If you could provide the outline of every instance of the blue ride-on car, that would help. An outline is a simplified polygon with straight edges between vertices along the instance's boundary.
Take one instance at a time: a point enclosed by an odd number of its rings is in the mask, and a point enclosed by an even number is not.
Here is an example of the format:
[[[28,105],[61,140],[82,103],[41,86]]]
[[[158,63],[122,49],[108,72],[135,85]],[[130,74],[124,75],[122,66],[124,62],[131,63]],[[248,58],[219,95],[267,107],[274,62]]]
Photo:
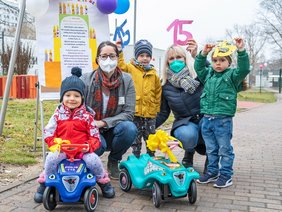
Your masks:
[[[96,177],[90,173],[86,166],[85,162],[81,159],[74,159],[74,156],[79,152],[84,149],[88,149],[89,148],[88,144],[61,144],[61,150],[67,154],[68,158],[69,159],[65,159],[59,163],[57,172],[49,175],[46,180],[45,184],[46,188],[43,194],[43,204],[45,209],[50,210],[54,210],[57,204],[72,203],[83,203],[86,210],[87,211],[91,212],[95,210],[98,203],[98,192],[96,186]]]

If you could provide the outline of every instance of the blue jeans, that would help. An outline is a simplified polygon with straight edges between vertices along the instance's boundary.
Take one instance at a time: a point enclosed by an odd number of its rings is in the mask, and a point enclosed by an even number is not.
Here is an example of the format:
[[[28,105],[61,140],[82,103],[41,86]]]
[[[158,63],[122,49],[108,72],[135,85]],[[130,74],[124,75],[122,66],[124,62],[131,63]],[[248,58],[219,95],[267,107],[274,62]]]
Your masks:
[[[202,119],[202,135],[204,139],[206,147],[206,151],[208,158],[208,166],[207,168],[209,173],[215,175],[219,173],[223,176],[227,178],[232,177],[233,173],[233,165],[235,154],[234,156],[233,149],[231,143],[233,127],[233,122],[232,117],[224,116],[204,116]]]
[[[190,122],[186,125],[183,125],[176,128],[172,133],[174,137],[181,141],[184,149],[189,152],[193,152],[195,147],[197,146],[199,135],[199,125],[196,124],[192,122]]]
[[[101,133],[100,132],[101,142],[101,147],[95,151],[96,154],[100,156],[106,151],[110,151],[110,153],[108,157],[110,160],[120,161],[121,160],[123,155],[131,146],[135,139],[137,135],[137,128],[133,122],[129,121],[122,121],[114,127],[108,130]]]

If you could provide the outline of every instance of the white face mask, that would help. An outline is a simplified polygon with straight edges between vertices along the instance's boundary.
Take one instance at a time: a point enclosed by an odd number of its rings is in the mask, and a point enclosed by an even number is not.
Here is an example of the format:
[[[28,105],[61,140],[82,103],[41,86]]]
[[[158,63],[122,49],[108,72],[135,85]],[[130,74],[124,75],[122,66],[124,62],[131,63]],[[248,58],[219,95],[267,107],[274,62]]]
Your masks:
[[[102,70],[103,71],[107,73],[111,72],[111,71],[115,70],[115,69],[117,66],[117,60],[111,60],[109,57],[105,60],[101,60],[100,58],[99,65]]]

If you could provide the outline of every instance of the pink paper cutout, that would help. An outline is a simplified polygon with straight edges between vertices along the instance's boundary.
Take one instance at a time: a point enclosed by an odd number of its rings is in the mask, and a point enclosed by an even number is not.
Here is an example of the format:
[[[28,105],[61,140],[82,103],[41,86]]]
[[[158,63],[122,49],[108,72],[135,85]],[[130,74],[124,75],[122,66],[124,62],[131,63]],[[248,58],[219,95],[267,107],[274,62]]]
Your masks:
[[[173,40],[174,38],[173,44],[176,45],[186,45],[188,41],[188,40],[193,38],[192,34],[190,32],[186,31],[183,30],[183,25],[186,24],[192,24],[193,20],[182,20],[176,19],[171,23],[167,29],[167,31],[170,31],[174,26]],[[184,40],[182,40],[178,39],[178,35],[183,35],[187,38]]]

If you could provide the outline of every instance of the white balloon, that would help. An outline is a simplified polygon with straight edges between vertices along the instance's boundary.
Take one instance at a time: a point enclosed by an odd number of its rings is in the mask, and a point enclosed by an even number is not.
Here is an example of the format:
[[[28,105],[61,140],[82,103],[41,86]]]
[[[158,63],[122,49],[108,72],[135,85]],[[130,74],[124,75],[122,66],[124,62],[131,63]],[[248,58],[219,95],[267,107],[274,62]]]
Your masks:
[[[47,11],[49,7],[49,0],[26,0],[26,8],[27,12],[31,14],[33,16],[38,18],[43,16]]]

